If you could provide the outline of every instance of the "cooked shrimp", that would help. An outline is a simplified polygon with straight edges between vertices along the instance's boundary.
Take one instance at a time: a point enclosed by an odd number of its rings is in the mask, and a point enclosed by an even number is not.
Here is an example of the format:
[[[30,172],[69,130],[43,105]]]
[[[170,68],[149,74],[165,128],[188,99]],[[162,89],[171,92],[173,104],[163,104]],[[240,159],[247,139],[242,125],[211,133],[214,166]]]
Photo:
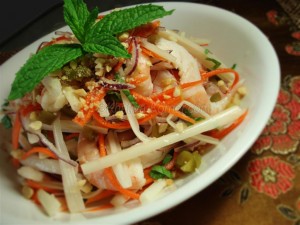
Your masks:
[[[200,72],[201,66],[195,58],[184,48],[180,45],[175,42],[167,40],[163,38],[159,38],[156,45],[162,49],[170,51],[172,55],[176,57],[176,65],[173,65],[179,69],[180,83],[182,84],[199,80],[201,80],[201,76]],[[231,99],[232,94],[227,95],[219,101],[215,102],[210,102],[210,96],[206,91],[202,84],[196,86],[188,89],[183,92],[183,98],[197,106],[209,114],[212,115],[217,113],[224,109],[229,103]],[[192,114],[197,117],[201,115],[195,111],[192,111]]]
[[[123,188],[135,189],[139,189],[143,187],[146,181],[144,177],[142,164],[139,158],[122,164],[123,168],[128,171],[130,183],[130,186],[124,187],[122,181],[120,183]],[[100,158],[99,149],[98,151],[97,145],[95,140],[91,141],[82,134],[79,137],[77,149],[78,159],[80,164],[92,161]],[[87,180],[92,184],[100,189],[116,190],[114,186],[110,182],[109,178],[106,177],[106,173],[102,171],[99,171],[86,175]],[[118,177],[116,173],[116,177]]]
[[[181,46],[175,42],[170,41],[163,38],[160,38],[156,44],[159,48],[170,51],[172,55],[176,57],[176,65],[173,65],[179,69],[180,83],[182,84],[198,80],[201,80],[200,70],[200,66],[196,59],[185,49]],[[187,100],[201,108],[207,112],[209,112],[210,108],[210,104],[209,98],[203,86],[204,85],[198,85],[194,87],[184,91],[182,96]]]
[[[150,70],[151,63],[149,57],[145,55],[140,52],[139,54],[137,66],[136,67],[132,74],[127,78],[127,81],[133,81],[140,79],[140,78],[145,78],[145,80],[143,79],[143,81],[136,84],[136,88],[134,89],[136,92],[141,94],[145,96],[149,96],[152,94],[153,90],[153,84],[151,79]]]
[[[177,82],[175,77],[167,70],[164,70],[160,71],[156,71],[154,76],[153,77],[153,86],[154,84],[153,91],[155,93],[159,93],[165,90],[166,89],[171,88],[177,85]]]
[[[99,149],[98,151],[97,145],[95,140],[91,141],[82,134],[80,134],[78,143],[77,148],[78,159],[80,164],[81,164],[95,160],[100,158]],[[103,171],[99,171],[86,175],[87,180],[92,184],[100,189],[105,189],[114,190],[113,186],[110,184],[109,179],[105,177]]]

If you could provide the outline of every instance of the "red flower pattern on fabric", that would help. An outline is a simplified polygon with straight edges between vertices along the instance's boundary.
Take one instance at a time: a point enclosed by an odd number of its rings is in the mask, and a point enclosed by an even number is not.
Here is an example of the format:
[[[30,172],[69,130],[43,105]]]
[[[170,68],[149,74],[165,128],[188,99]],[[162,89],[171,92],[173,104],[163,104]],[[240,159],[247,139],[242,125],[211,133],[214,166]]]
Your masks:
[[[291,164],[284,162],[278,157],[269,156],[271,157],[258,158],[249,162],[248,166],[248,170],[250,177],[250,183],[253,188],[260,193],[264,193],[269,196],[273,198],[277,198],[281,193],[285,193],[291,189],[293,185],[293,180],[295,177],[295,172]]]
[[[265,151],[269,150],[276,154],[285,155],[296,151],[300,146],[300,80],[300,76],[297,76],[290,79],[288,83],[289,91],[281,88],[277,101],[277,103],[270,119],[267,125],[260,136],[252,147],[251,150],[253,153],[260,154]]]

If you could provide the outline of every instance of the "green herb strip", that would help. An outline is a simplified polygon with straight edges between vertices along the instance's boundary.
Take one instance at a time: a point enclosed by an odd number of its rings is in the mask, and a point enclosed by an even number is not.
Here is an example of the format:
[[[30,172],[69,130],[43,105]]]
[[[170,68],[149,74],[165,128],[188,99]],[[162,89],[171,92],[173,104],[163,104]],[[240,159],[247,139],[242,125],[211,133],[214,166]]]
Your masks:
[[[172,173],[163,166],[159,165],[154,165],[156,166],[153,166],[149,174],[153,179],[158,179],[167,178],[172,179],[173,177]]]
[[[206,60],[209,61],[213,62],[214,64],[214,66],[210,69],[214,70],[220,67],[221,63],[222,62],[220,62],[215,59],[207,57]]]
[[[126,90],[121,90],[125,95],[133,106],[136,108],[137,108],[141,107],[139,105],[133,96],[128,89],[124,89]],[[115,74],[115,78],[118,82],[122,83],[126,83],[125,82],[124,78],[120,76],[121,75],[117,73]]]
[[[6,115],[1,119],[1,122],[6,129],[8,129],[12,127],[11,119]]]

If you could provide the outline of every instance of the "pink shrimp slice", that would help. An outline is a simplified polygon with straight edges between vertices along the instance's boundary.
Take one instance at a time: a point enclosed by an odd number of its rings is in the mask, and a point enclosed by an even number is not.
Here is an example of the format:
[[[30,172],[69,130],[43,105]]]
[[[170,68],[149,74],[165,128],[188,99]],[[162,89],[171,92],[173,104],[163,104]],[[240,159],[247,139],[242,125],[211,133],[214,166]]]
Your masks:
[[[142,77],[146,77],[146,79],[140,83],[137,84],[135,89],[134,89],[136,92],[145,96],[149,96],[152,94],[153,90],[153,84],[151,79],[150,70],[151,63],[148,56],[144,55],[140,50],[138,58],[138,63],[135,69],[131,75],[129,76],[129,80],[134,80],[137,78]]]
[[[194,81],[201,80],[200,70],[200,66],[196,59],[190,54],[189,54],[187,50],[180,45],[175,42],[167,40],[161,37],[156,44],[160,48],[164,50],[168,50],[176,59],[176,65],[173,65],[179,69],[180,83],[182,84]],[[183,92],[183,98],[188,101],[201,108],[207,112],[210,110],[210,104],[209,97],[206,92],[202,85],[198,85],[188,89]],[[197,114],[195,111],[193,114]],[[197,116],[199,115],[194,115]]]
[[[99,151],[97,147],[96,141],[92,141],[88,139],[81,134],[80,133],[77,149],[79,164],[81,164],[101,158],[100,157]],[[105,189],[114,190],[113,185],[110,184],[109,180],[102,171],[98,171],[87,175],[85,175],[88,181],[93,185],[99,188],[100,189]]]
[[[180,83],[181,84],[187,83],[199,80],[201,80],[201,76],[200,72],[201,66],[199,62],[183,47],[175,42],[167,40],[163,38],[160,38],[157,43],[158,47],[164,50],[168,50],[176,59],[176,65],[173,65],[179,69]],[[212,115],[217,113],[224,109],[229,103],[233,95],[232,93],[227,95],[219,101],[215,102],[211,102],[210,99],[211,96],[209,95],[203,85],[199,84],[197,86],[187,89],[183,93],[183,98],[188,101],[197,106],[209,114]],[[192,111],[192,114],[197,117],[202,115],[195,111]]]

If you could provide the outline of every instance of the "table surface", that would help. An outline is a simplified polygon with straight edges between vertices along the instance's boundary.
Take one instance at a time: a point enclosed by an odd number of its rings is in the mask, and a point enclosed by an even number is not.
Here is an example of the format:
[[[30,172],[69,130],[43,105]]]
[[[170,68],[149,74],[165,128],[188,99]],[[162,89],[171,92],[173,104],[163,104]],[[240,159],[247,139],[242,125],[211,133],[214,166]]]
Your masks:
[[[256,142],[241,160],[222,177],[200,193],[171,209],[158,215],[140,222],[135,225],[162,225],[166,224],[211,225],[232,225],[244,223],[248,225],[300,225],[300,219],[300,107],[300,29],[294,22],[300,19],[300,11],[294,12],[294,21],[286,7],[282,8],[287,1],[263,0],[242,1],[234,0],[199,0],[190,2],[195,2],[217,6],[231,11],[247,19],[256,25],[271,41],[278,55],[281,67],[282,83],[276,106],[268,124],[263,132]],[[62,4],[58,3],[49,10],[44,10],[44,14],[31,18],[30,23],[24,20],[24,27],[10,36],[0,44],[0,64],[27,45],[42,36],[65,25],[62,15]],[[85,0],[90,8],[101,4],[100,10],[103,11],[117,7],[128,5],[128,1],[122,0],[111,0],[100,4],[100,0]],[[273,168],[273,176],[278,179],[271,181],[267,179],[268,174],[264,173],[270,164],[278,165]],[[132,0],[131,5],[150,1]],[[292,1],[299,10],[300,6],[299,0]]]

